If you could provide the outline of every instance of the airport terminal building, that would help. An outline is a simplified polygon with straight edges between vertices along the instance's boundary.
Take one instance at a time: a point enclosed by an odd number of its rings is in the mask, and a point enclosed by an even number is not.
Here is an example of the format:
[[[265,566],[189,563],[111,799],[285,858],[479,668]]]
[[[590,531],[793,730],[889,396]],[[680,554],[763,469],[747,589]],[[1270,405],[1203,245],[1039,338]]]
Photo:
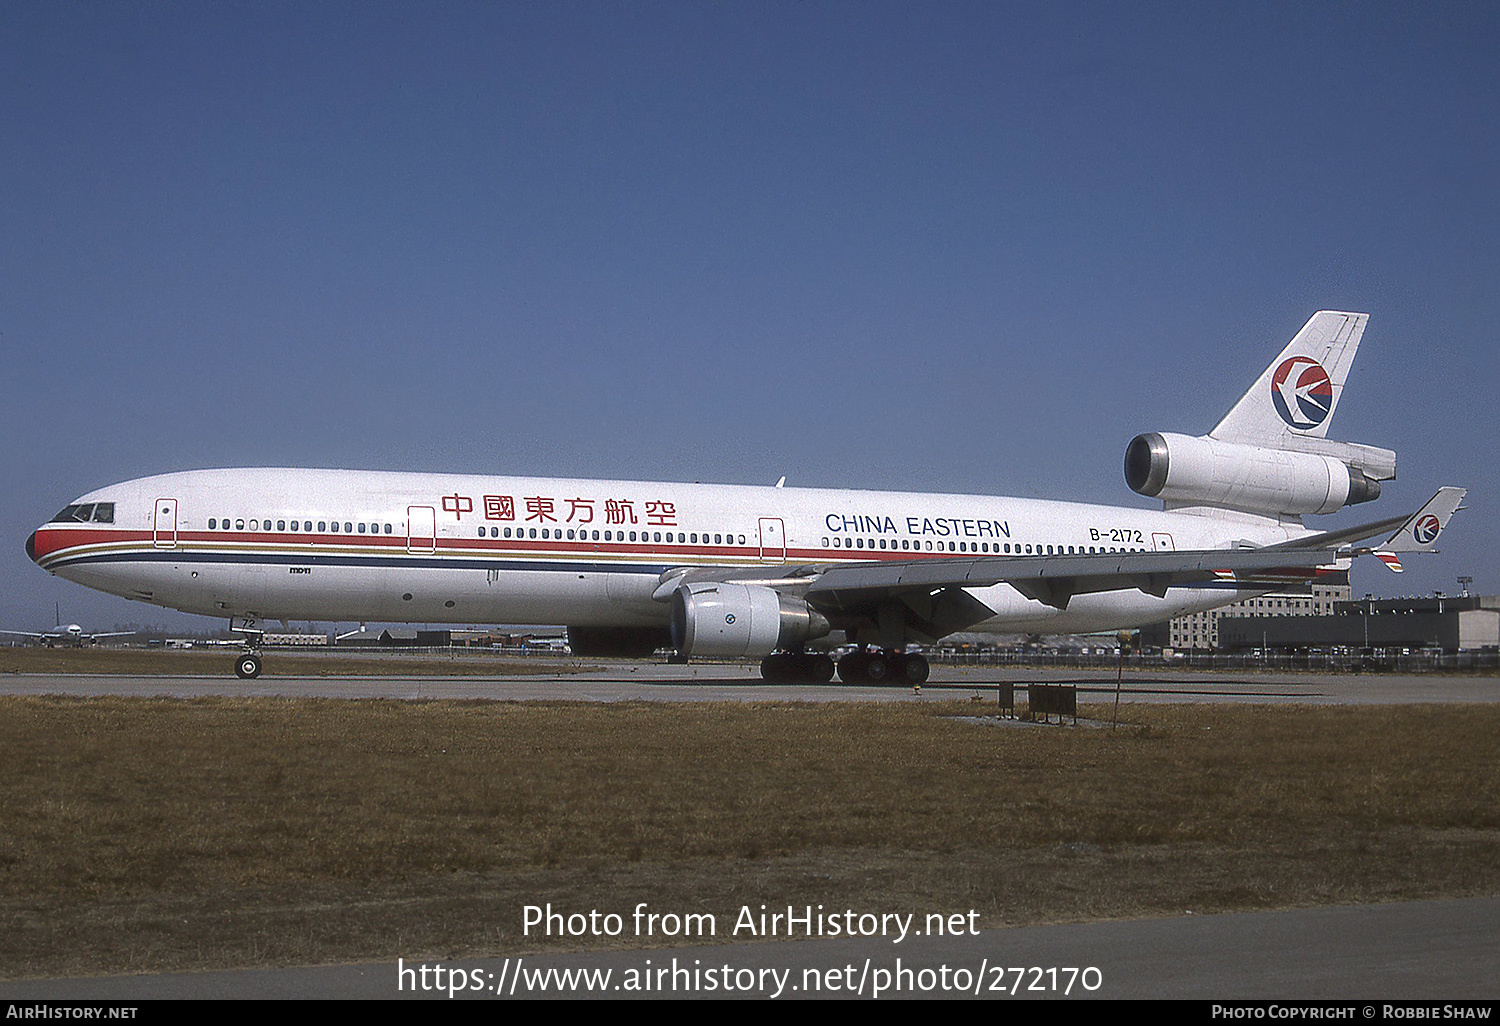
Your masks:
[[[1314,649],[1442,649],[1445,653],[1500,648],[1500,595],[1436,596],[1336,602],[1331,616],[1281,618],[1263,615],[1225,616],[1219,621],[1219,647],[1222,651]]]
[[[1334,615],[1336,603],[1349,601],[1352,597],[1348,574],[1347,570],[1321,577],[1318,581],[1282,592],[1243,600],[1207,611],[1176,618],[1164,623],[1142,628],[1141,643],[1149,647],[1171,648],[1178,651],[1214,651],[1220,647],[1221,619],[1228,617],[1242,618],[1283,617],[1320,617]]]

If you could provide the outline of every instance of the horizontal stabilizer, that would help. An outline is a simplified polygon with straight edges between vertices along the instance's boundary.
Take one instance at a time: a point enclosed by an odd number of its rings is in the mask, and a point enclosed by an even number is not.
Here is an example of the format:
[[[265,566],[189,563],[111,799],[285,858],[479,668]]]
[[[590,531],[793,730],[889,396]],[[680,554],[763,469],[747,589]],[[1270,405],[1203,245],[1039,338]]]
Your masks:
[[[1419,510],[1410,516],[1392,536],[1378,550],[1382,552],[1429,552],[1436,551],[1434,544],[1453,514],[1460,509],[1466,490],[1462,488],[1444,486]]]

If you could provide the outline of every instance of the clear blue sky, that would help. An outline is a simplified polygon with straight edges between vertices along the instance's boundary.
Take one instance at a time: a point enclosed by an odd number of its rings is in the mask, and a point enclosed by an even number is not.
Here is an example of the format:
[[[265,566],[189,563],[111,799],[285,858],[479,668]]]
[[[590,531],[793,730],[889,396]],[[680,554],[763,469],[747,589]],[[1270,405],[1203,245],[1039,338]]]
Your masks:
[[[1454,592],[1457,573],[1500,592],[1496,526],[1500,295],[1500,4],[800,3],[64,3],[9,0],[0,14],[0,625],[25,628],[63,616],[92,625],[208,622],[100,595],[42,574],[21,552],[28,531],[82,491],[151,472],[229,465],[295,465],[756,482],[1032,495],[1150,506],[1123,485],[1124,444],[1139,430],[1206,431],[1315,309],[1356,309],[1373,315],[1332,435],[1398,449],[1401,475],[1379,503],[1315,521],[1332,528],[1413,508],[1442,483],[1469,485],[1471,510],[1451,527],[1445,552],[1396,579],[1377,566],[1355,573],[1359,593]]]

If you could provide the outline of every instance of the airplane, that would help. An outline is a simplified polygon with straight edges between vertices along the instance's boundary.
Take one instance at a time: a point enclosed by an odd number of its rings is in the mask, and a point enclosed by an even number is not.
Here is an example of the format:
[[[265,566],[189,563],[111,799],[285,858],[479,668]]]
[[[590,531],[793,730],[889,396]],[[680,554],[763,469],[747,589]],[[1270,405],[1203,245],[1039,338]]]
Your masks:
[[[136,631],[104,632],[85,633],[80,625],[74,624],[63,625],[60,620],[60,608],[58,609],[55,627],[35,632],[0,630],[0,634],[27,637],[48,647],[54,647],[59,644],[81,647],[86,644],[96,643],[100,638],[118,637],[136,634]]]
[[[136,634],[136,631],[86,633],[79,624],[60,624],[53,628],[37,632],[31,632],[8,630],[0,630],[0,634],[28,637],[49,647],[54,647],[59,644],[81,647],[87,644],[92,644],[103,638],[118,637]]]
[[[931,668],[921,653],[906,651],[953,633],[1090,633],[1134,628],[1276,590],[1342,568],[1366,553],[1399,566],[1397,553],[1430,551],[1465,493],[1445,486],[1417,513],[1324,533],[1303,526],[1303,518],[1374,500],[1396,471],[1394,451],[1326,438],[1369,315],[1322,310],[1314,315],[1213,429],[1202,437],[1151,431],[1128,442],[1124,470],[1131,490],[1163,501],[1160,510],[1005,497],[758,486],[306,469],[250,468],[176,472],[124,482],[83,494],[26,539],[26,554],[50,573],[102,591],[191,613],[222,617],[246,640],[235,671],[243,679],[259,676],[265,619],[565,625],[575,655],[642,658],[669,646],[678,656],[758,659],[769,681],[924,682]],[[839,644],[856,646],[836,663],[820,648]],[[1381,545],[1354,545],[1395,530]]]

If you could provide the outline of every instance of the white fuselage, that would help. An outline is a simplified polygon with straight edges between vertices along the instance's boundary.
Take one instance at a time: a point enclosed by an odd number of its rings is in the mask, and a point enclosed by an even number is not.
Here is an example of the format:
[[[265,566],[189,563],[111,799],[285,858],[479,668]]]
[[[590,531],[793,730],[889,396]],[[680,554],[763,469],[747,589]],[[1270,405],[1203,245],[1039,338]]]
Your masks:
[[[791,565],[923,560],[997,555],[1217,549],[1243,541],[1262,546],[1310,534],[1302,525],[1243,514],[1147,510],[1018,498],[869,491],[297,469],[239,469],[180,472],[130,481],[83,495],[75,503],[113,503],[113,522],[53,522],[40,527],[27,547],[48,571],[99,590],[192,613],[305,620],[652,626],[667,624],[670,605],[652,598],[663,572],[682,567],[763,567],[776,574]],[[1134,627],[1264,593],[1227,580],[1222,587],[1173,588],[1162,598],[1131,590],[1077,596],[1064,611],[1027,598],[1006,584],[969,590],[996,614],[970,631],[1085,633]]]

